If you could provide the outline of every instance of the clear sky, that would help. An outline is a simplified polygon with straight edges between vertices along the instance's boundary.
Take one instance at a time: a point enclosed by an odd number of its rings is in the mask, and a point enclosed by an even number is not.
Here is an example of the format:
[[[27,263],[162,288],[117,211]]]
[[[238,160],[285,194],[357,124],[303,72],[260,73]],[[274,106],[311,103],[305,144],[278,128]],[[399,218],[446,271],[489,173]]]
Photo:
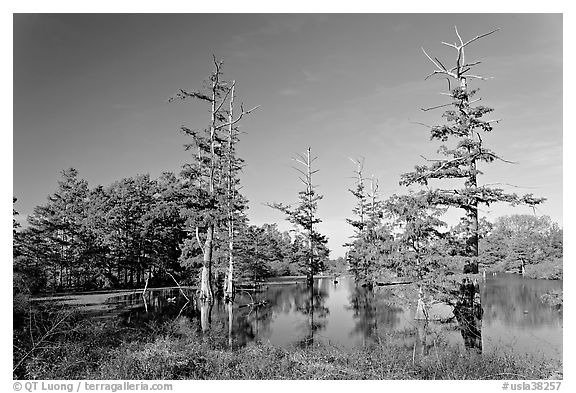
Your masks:
[[[483,104],[495,108],[492,118],[502,120],[492,133],[483,137],[485,144],[516,165],[497,163],[482,166],[481,183],[505,183],[507,190],[549,198],[535,213],[548,215],[562,226],[562,16],[558,14],[251,14],[43,15],[15,14],[14,23],[13,193],[18,199],[16,206],[23,218],[55,191],[60,170],[74,166],[92,187],[143,172],[156,177],[163,171],[178,171],[189,158],[182,146],[188,140],[177,131],[180,124],[199,129],[209,122],[208,106],[196,101],[167,103],[167,98],[179,88],[198,89],[212,70],[212,53],[224,60],[225,78],[237,80],[237,93],[246,106],[262,106],[243,121],[239,154],[247,161],[242,177],[243,191],[250,201],[249,217],[253,223],[277,222],[281,229],[289,229],[281,214],[263,205],[267,202],[295,202],[300,185],[290,159],[310,146],[318,159],[316,183],[324,197],[320,203],[321,229],[329,238],[333,258],[344,254],[341,246],[352,232],[345,221],[355,202],[347,190],[353,186],[353,166],[348,158],[365,157],[365,175],[379,178],[382,197],[407,191],[398,184],[400,174],[424,162],[420,155],[433,158],[439,144],[430,141],[427,129],[414,123],[441,123],[441,111],[422,112],[420,108],[445,103],[446,81],[423,78],[434,69],[421,51],[421,47],[449,63],[455,56],[441,41],[456,42],[455,23],[465,40],[499,27],[500,31],[469,46],[468,60],[483,60],[476,73],[495,78],[469,84],[480,89]],[[482,209],[490,220],[501,214],[532,213],[532,209],[500,205]],[[452,224],[460,212],[454,211],[447,218]]]

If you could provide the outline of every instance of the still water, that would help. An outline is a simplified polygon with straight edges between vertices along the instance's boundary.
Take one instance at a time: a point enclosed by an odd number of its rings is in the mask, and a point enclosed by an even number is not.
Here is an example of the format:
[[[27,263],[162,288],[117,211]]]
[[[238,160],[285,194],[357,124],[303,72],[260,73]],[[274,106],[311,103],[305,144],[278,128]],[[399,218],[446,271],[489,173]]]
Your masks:
[[[126,323],[137,327],[153,320],[160,321],[172,319],[179,315],[187,315],[202,330],[221,332],[230,339],[234,346],[241,346],[253,340],[268,341],[275,345],[286,346],[307,342],[311,340],[328,342],[340,347],[360,346],[393,333],[401,340],[405,337],[421,337],[423,331],[441,332],[443,339],[455,345],[479,348],[484,352],[497,350],[562,359],[563,310],[543,303],[539,297],[548,291],[562,288],[562,281],[534,280],[511,274],[497,274],[496,276],[488,275],[478,283],[482,309],[476,315],[475,322],[472,311],[466,317],[454,318],[453,307],[445,304],[431,304],[428,313],[434,321],[426,323],[415,319],[417,305],[414,285],[380,287],[370,290],[356,287],[351,278],[317,278],[312,292],[303,282],[297,284],[269,285],[264,292],[239,291],[232,311],[226,304],[216,302],[212,307],[201,309],[195,305],[194,296],[191,290],[186,290],[190,302],[176,289],[148,290],[144,296],[139,293],[132,292],[85,295],[59,299],[64,303],[81,307],[94,318],[120,318]],[[407,346],[416,340],[406,338]],[[462,327],[476,325],[471,331]],[[262,304],[256,307],[246,305],[255,303]]]

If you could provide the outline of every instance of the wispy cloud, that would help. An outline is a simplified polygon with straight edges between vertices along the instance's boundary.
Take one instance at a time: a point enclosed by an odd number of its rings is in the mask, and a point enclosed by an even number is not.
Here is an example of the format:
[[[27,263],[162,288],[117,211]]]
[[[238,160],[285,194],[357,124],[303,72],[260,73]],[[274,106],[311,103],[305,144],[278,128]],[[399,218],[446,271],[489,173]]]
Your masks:
[[[283,96],[296,96],[300,94],[301,93],[297,90],[293,88],[285,88],[281,90],[280,90],[279,94]]]
[[[299,15],[281,15],[264,18],[265,22],[259,27],[251,31],[235,35],[233,38],[233,44],[244,44],[248,41],[255,38],[272,35],[301,33],[307,25],[314,25],[322,22],[328,18],[328,15],[322,15],[318,14],[314,15],[310,14],[301,14]]]
[[[320,78],[316,75],[307,70],[303,69],[302,72],[305,76],[305,81],[308,82],[316,82],[320,80]]]

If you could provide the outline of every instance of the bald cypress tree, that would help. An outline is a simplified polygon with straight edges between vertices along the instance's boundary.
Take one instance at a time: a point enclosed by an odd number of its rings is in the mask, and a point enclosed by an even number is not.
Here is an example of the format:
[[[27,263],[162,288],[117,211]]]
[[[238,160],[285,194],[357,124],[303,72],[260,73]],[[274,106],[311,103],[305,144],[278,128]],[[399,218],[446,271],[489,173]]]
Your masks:
[[[305,231],[307,240],[306,257],[302,264],[306,271],[308,285],[313,286],[313,275],[325,269],[325,262],[328,258],[327,238],[316,230],[316,225],[323,221],[317,216],[317,209],[318,201],[324,197],[318,194],[312,180],[312,176],[319,170],[313,170],[312,165],[317,157],[311,157],[311,150],[309,146],[306,155],[300,155],[293,160],[302,165],[305,169],[294,168],[302,175],[299,177],[306,189],[298,191],[299,201],[295,206],[278,203],[269,204],[267,205],[284,213],[288,221]]]
[[[212,270],[215,232],[219,223],[226,222],[229,217],[230,199],[236,184],[234,176],[238,164],[234,154],[235,133],[233,128],[243,117],[258,107],[246,111],[241,104],[239,114],[232,114],[233,102],[230,101],[234,94],[235,82],[229,82],[223,79],[222,69],[223,63],[213,58],[214,70],[201,91],[190,91],[181,89],[168,101],[191,99],[202,101],[210,106],[210,121],[204,129],[198,130],[182,126],[181,131],[192,139],[192,143],[185,144],[186,150],[192,151],[192,161],[184,166],[183,175],[193,187],[195,201],[191,202],[191,208],[186,210],[188,232],[194,234],[202,253],[202,263],[200,289],[200,298],[204,301],[212,302],[214,296]],[[201,232],[205,236],[205,240],[201,242]]]
[[[473,105],[481,100],[475,97],[478,91],[469,87],[469,80],[486,80],[487,78],[472,73],[472,68],[481,63],[480,61],[468,61],[465,56],[465,48],[480,39],[495,33],[498,29],[477,36],[467,41],[463,40],[455,27],[458,43],[442,43],[456,51],[455,66],[446,66],[437,57],[432,57],[423,49],[424,54],[436,67],[426,78],[440,76],[448,80],[448,93],[443,93],[450,98],[450,102],[421,110],[425,111],[447,107],[443,115],[446,120],[444,124],[429,126],[431,140],[453,143],[452,148],[442,144],[438,149],[439,159],[426,159],[427,164],[416,166],[414,171],[402,174],[400,185],[422,184],[428,187],[430,180],[459,179],[464,181],[463,187],[458,189],[430,189],[428,198],[433,204],[459,208],[464,210],[469,228],[470,236],[467,241],[467,256],[478,257],[478,212],[481,205],[490,205],[497,202],[506,202],[512,205],[525,204],[532,206],[542,203],[546,198],[535,197],[531,194],[520,196],[514,193],[507,193],[503,189],[478,184],[478,176],[482,174],[478,166],[498,160],[508,162],[484,145],[481,134],[491,132],[497,120],[484,120],[485,116],[494,110],[482,105]],[[455,88],[451,87],[455,81]]]

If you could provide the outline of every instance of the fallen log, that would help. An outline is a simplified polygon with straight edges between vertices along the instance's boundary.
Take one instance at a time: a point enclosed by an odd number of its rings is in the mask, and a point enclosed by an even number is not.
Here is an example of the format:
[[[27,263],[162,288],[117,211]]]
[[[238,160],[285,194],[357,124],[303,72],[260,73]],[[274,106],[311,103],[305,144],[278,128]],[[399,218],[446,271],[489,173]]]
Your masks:
[[[413,281],[399,281],[397,282],[390,282],[386,283],[378,282],[375,284],[378,286],[387,286],[396,285],[411,284],[415,282]]]
[[[256,302],[245,304],[239,305],[238,308],[253,307],[259,307],[264,305],[267,303],[264,299],[264,301]]]

